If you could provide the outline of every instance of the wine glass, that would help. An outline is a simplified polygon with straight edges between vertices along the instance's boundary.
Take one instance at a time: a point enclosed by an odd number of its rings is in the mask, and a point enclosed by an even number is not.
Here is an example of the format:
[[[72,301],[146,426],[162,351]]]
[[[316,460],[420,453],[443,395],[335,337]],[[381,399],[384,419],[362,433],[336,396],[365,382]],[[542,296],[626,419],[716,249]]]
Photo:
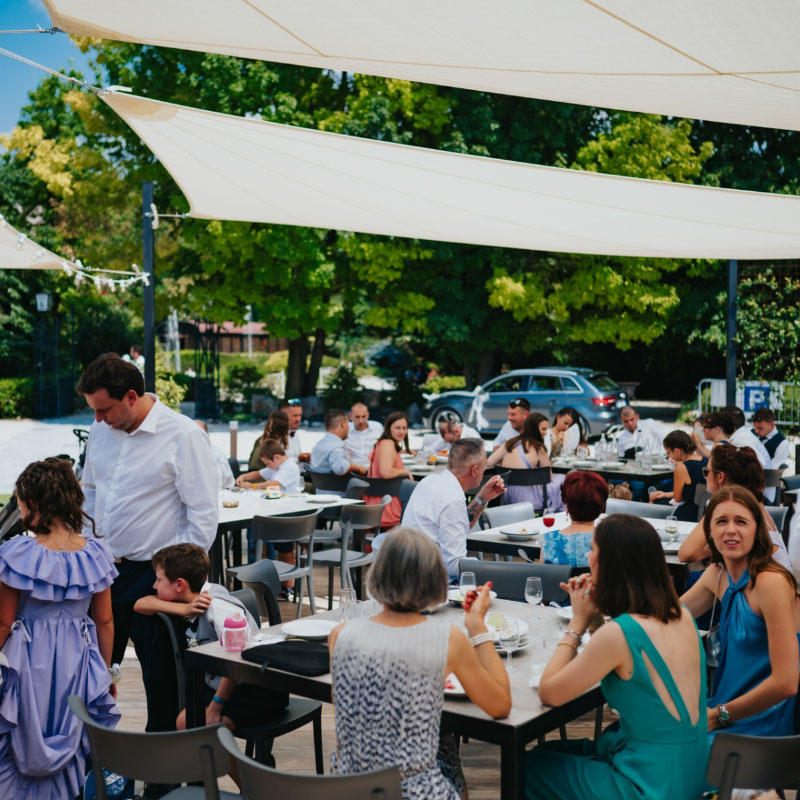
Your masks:
[[[577,458],[583,460],[588,459],[590,452],[590,448],[585,444],[582,443],[577,446],[576,450],[576,454]]]
[[[460,589],[462,601],[466,600],[468,591],[477,590],[477,583],[475,573],[466,571],[462,573],[460,579]]]
[[[526,578],[524,594],[525,600],[530,604],[535,606],[541,604],[543,597],[543,588],[541,578],[536,576],[531,576]],[[528,621],[537,622],[541,622],[541,617],[535,615],[528,618]]]
[[[342,588],[340,592],[339,607],[339,613],[341,621],[346,621],[354,618],[357,614],[357,597],[355,589],[351,588]]]
[[[507,658],[506,671],[510,673],[518,671],[518,668],[514,667],[511,660],[511,653],[517,649],[520,639],[518,621],[512,618],[505,618],[505,627],[498,631],[498,645],[506,654]]]
[[[544,509],[542,520],[544,526],[549,529],[555,525],[555,510],[549,507]]]
[[[673,513],[666,518],[665,523],[665,531],[669,536],[671,540],[677,537],[678,531],[678,522],[677,518]]]

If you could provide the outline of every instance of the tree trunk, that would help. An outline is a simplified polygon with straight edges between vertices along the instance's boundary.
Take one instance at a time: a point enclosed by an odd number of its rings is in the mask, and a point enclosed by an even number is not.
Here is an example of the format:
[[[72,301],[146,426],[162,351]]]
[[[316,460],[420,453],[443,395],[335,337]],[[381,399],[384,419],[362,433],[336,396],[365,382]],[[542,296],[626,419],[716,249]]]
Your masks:
[[[465,381],[465,389],[468,391],[472,391],[475,387],[475,381],[474,377],[475,373],[474,366],[471,362],[465,361],[463,366]]]
[[[289,340],[286,385],[286,398],[300,397],[304,395],[306,368],[306,360],[308,348],[307,336],[303,334],[299,338]]]
[[[306,377],[306,394],[311,395],[316,394],[316,389],[318,381],[320,369],[324,352],[325,334],[323,328],[316,328],[314,343],[311,352],[311,356]]]
[[[481,352],[481,356],[478,368],[478,372],[477,379],[478,383],[483,384],[494,376],[494,349],[486,349]]]

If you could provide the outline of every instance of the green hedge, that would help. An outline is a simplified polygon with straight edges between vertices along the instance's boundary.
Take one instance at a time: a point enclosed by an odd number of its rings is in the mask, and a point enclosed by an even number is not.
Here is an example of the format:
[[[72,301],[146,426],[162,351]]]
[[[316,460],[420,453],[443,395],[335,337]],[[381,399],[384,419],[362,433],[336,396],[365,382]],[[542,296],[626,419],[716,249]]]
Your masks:
[[[5,378],[0,380],[0,418],[31,417],[33,413],[33,403],[34,383],[32,378]]]
[[[441,375],[430,378],[426,383],[424,387],[426,392],[439,394],[447,391],[465,389],[466,383],[464,375]]]

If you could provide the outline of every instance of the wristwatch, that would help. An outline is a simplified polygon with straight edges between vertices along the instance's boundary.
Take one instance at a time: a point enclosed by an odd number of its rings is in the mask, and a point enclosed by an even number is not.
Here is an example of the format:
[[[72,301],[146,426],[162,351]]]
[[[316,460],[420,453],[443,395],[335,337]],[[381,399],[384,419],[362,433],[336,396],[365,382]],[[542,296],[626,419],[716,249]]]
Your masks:
[[[719,704],[717,711],[717,719],[720,727],[725,728],[729,727],[732,721],[731,721],[729,713],[726,708],[724,704]]]
[[[473,502],[483,508],[487,505],[487,501],[480,497],[476,495]]]

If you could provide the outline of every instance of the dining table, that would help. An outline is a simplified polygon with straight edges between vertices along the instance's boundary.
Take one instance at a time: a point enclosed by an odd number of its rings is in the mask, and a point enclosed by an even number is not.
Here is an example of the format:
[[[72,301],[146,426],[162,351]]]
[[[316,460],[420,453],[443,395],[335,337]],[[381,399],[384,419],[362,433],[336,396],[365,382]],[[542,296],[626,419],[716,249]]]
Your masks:
[[[666,461],[655,462],[650,465],[638,464],[632,460],[605,461],[594,459],[555,458],[552,463],[551,468],[554,473],[566,473],[576,470],[592,471],[602,476],[607,480],[622,481],[635,481],[644,483],[645,489],[650,486],[656,486],[662,482],[673,478],[674,466]]]
[[[568,623],[563,610],[536,606],[537,621],[530,620],[532,607],[523,603],[494,599],[489,610],[523,621],[528,628],[528,645],[510,655],[516,670],[509,675],[512,699],[511,713],[503,719],[494,719],[464,696],[445,695],[442,713],[442,730],[498,745],[501,756],[500,799],[505,800],[522,800],[524,796],[524,765],[526,745],[591,711],[601,707],[605,701],[598,684],[562,706],[550,707],[541,703],[535,684]],[[187,726],[192,727],[205,724],[204,673],[226,676],[243,682],[280,690],[325,702],[332,702],[332,677],[330,673],[318,676],[305,676],[246,661],[240,654],[226,652],[218,642],[186,649],[184,659],[187,699]],[[446,604],[431,613],[459,627],[463,627],[463,612],[459,605]],[[291,625],[307,620],[339,620],[339,609],[292,621]],[[261,629],[264,635],[284,635],[281,624]],[[379,608],[373,600],[359,605],[360,611],[371,613]],[[595,736],[599,735],[599,714],[595,722]]]
[[[345,498],[334,494],[310,494],[306,493],[282,494],[276,498],[268,498],[266,492],[252,489],[222,490],[219,497],[219,516],[216,535],[209,554],[211,564],[209,578],[210,582],[225,583],[223,560],[223,544],[226,534],[230,532],[239,532],[251,526],[254,517],[271,517],[338,508],[348,505],[361,503],[361,500]],[[232,540],[231,555],[232,562],[229,566],[240,566],[242,562],[242,536],[235,535]]]

